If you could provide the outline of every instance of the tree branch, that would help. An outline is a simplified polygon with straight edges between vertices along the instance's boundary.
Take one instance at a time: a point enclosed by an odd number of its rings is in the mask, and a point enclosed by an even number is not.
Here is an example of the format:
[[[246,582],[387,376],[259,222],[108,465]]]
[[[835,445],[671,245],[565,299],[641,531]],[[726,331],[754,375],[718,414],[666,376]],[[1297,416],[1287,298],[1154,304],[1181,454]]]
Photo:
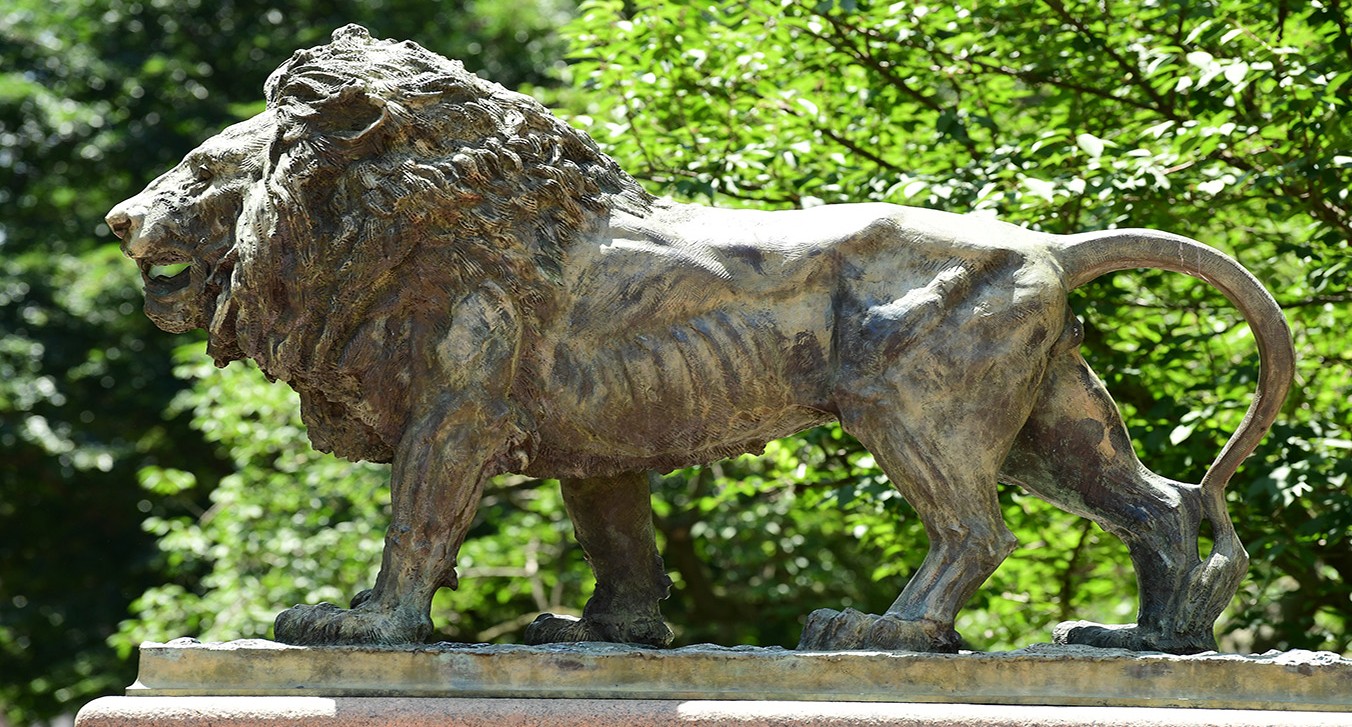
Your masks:
[[[948,110],[933,96],[927,95],[913,88],[893,71],[891,66],[886,65],[870,52],[866,42],[862,50],[847,43],[848,34],[867,36],[867,32],[855,26],[842,22],[838,18],[825,14],[817,15],[830,23],[834,32],[834,37],[807,30],[807,34],[825,43],[837,51],[845,54],[866,66],[875,73],[886,83],[929,110],[942,114]],[[981,156],[974,140],[952,137],[976,159]]]
[[[826,14],[819,14],[820,17],[830,23],[836,37],[842,42],[836,42],[835,38],[807,31],[810,35],[826,43],[838,51],[849,55],[873,70],[887,83],[922,105],[936,112],[943,112],[943,107],[934,98],[912,88],[902,79],[894,74],[889,67],[884,65],[867,50],[867,43],[864,50],[846,46],[845,41],[847,37],[846,30],[856,35],[866,35],[856,27],[842,22],[838,19]]]
[[[897,173],[904,173],[904,170],[862,147],[824,127],[817,127],[817,131],[827,138],[854,153],[859,155],[888,170]]]
[[[1288,198],[1305,201],[1307,208],[1314,217],[1340,231],[1347,237],[1352,238],[1352,222],[1349,222],[1347,212],[1336,206],[1329,203],[1316,191],[1307,186],[1297,186],[1286,179],[1274,175],[1273,178],[1277,185]],[[1238,156],[1228,149],[1215,151],[1216,157],[1237,168],[1255,174],[1266,174],[1268,169],[1252,162],[1250,156]]]
[[[1352,294],[1338,294],[1334,295],[1316,296],[1309,298],[1299,300],[1287,301],[1279,301],[1279,306],[1283,309],[1289,309],[1309,307],[1316,307],[1331,304],[1338,304],[1352,302]]]
[[[1118,96],[1104,89],[1076,83],[1059,76],[1054,76],[1043,72],[1019,70],[1008,66],[990,64],[976,59],[966,61],[971,65],[987,71],[1009,76],[1029,83],[1050,85],[1054,87],[1119,103],[1160,114],[1176,121],[1182,120],[1170,110],[1158,108],[1148,103],[1129,97]]]
[[[640,173],[633,174],[636,178],[645,180],[662,185],[670,184],[678,177],[703,181],[705,179],[699,174],[690,170],[657,168],[651,167]],[[797,205],[801,199],[796,195],[785,197],[759,196],[740,193],[721,188],[713,189],[715,193],[739,200]],[[759,188],[745,185],[744,188],[754,191]]]
[[[1171,118],[1176,118],[1172,103],[1161,95],[1140,76],[1140,70],[1137,64],[1131,63],[1115,51],[1101,38],[1095,35],[1077,18],[1070,14],[1060,0],[1042,0],[1046,5],[1079,33],[1112,59],[1127,75],[1133,86],[1137,87],[1149,97],[1158,111]]]

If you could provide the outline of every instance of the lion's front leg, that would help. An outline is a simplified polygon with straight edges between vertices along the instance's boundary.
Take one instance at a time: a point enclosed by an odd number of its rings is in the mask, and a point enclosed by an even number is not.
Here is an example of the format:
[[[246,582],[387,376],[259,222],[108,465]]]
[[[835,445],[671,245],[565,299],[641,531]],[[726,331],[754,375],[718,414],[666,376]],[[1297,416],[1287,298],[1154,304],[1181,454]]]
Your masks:
[[[358,597],[350,610],[324,603],[313,606],[298,605],[278,615],[275,625],[275,638],[281,642],[304,645],[421,643],[431,635],[430,604],[439,587],[456,587],[455,558],[476,513],[495,445],[501,446],[501,427],[469,427],[453,422],[427,423],[407,436],[397,453],[392,475],[392,515],[386,535],[381,569],[374,588]],[[486,430],[498,432],[496,437],[485,436]]]
[[[392,510],[380,571],[374,588],[358,597],[350,610],[327,604],[295,606],[276,617],[275,639],[291,644],[402,644],[424,642],[432,632],[430,609],[433,596],[440,587],[457,587],[456,556],[476,514],[485,480],[497,473],[505,454],[520,436],[509,401],[521,334],[515,312],[499,289],[488,287],[465,297],[452,312],[450,326],[422,349],[423,356],[410,385],[412,417],[395,454],[391,475]]]

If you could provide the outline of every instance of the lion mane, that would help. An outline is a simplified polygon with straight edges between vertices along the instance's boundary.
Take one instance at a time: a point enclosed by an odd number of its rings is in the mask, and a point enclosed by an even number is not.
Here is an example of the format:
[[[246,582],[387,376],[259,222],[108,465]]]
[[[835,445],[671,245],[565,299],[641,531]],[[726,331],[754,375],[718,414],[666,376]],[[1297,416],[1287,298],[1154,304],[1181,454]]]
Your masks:
[[[331,44],[298,52],[270,76],[265,87],[267,104],[276,114],[276,129],[262,181],[247,198],[239,225],[238,259],[212,350],[219,363],[250,357],[272,378],[288,381],[301,395],[302,414],[316,448],[354,459],[389,461],[407,421],[410,369],[419,358],[414,322],[447,317],[455,300],[488,281],[507,291],[525,313],[528,334],[559,307],[561,263],[573,242],[603,230],[613,209],[645,217],[654,200],[584,133],[559,120],[535,100],[482,79],[414,43],[375,40],[359,25],[336,30]]]

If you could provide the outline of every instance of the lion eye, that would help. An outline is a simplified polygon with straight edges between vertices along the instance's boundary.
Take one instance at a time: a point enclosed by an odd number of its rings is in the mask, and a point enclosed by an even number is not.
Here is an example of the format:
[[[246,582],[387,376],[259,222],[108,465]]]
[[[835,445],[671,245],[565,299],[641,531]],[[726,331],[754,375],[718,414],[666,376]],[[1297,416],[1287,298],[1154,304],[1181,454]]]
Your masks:
[[[204,182],[209,181],[213,175],[212,171],[206,166],[202,164],[196,164],[193,169],[193,173],[195,181]]]

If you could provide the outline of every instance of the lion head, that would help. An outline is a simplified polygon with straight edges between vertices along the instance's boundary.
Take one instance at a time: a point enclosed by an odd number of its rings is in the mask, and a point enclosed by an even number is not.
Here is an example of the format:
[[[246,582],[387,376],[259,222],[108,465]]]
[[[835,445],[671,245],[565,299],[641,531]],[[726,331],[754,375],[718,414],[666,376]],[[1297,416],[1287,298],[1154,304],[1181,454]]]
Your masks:
[[[106,221],[113,233],[123,240],[122,250],[140,266],[145,286],[145,313],[159,328],[175,334],[199,327],[215,329],[220,300],[227,295],[235,258],[236,229],[248,188],[261,179],[268,146],[275,132],[274,113],[267,111],[224,130],[188,154],[182,162],[149,184],[141,193],[120,203],[107,214]]]
[[[565,124],[533,99],[486,81],[414,43],[372,39],[367,30],[351,24],[334,32],[331,44],[298,52],[271,75],[265,86],[267,111],[205,143],[203,149],[246,135],[266,140],[249,146],[248,171],[228,206],[207,206],[201,189],[192,187],[192,156],[171,173],[179,187],[160,181],[113,211],[163,193],[161,227],[214,229],[215,235],[170,234],[150,253],[129,242],[126,249],[147,269],[147,311],[169,331],[207,325],[217,363],[252,357],[269,376],[289,382],[301,395],[302,409],[315,448],[358,459],[388,461],[407,423],[409,367],[419,358],[417,331],[437,328],[458,299],[488,281],[511,293],[529,322],[537,325],[560,309],[562,263],[573,242],[603,232],[612,210],[645,217],[653,199],[584,133]],[[190,282],[161,282],[150,274],[154,265],[191,257]],[[129,224],[109,217],[115,231],[136,240]]]

